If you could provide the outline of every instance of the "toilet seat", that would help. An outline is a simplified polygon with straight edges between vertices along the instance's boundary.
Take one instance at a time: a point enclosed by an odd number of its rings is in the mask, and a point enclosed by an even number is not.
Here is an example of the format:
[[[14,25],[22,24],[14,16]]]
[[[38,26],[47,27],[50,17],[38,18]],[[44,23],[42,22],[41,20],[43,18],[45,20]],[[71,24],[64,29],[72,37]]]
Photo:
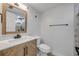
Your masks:
[[[50,47],[48,45],[44,44],[40,44],[38,47],[40,51],[44,52],[45,53],[49,53],[50,51]]]

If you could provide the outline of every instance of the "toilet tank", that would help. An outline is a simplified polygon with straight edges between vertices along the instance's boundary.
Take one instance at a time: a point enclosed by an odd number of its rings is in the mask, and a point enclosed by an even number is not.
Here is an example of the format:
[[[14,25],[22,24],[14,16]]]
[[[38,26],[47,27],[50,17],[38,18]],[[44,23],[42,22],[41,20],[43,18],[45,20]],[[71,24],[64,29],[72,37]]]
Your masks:
[[[44,43],[43,39],[39,37],[37,40],[37,45]]]

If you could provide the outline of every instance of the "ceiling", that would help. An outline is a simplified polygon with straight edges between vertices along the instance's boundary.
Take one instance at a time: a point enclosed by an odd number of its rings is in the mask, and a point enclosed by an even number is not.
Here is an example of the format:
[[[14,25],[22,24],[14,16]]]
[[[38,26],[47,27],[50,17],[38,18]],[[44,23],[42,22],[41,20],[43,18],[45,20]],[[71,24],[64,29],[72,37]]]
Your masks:
[[[43,12],[50,9],[55,7],[59,5],[61,3],[26,3],[29,5],[33,8],[41,12]]]

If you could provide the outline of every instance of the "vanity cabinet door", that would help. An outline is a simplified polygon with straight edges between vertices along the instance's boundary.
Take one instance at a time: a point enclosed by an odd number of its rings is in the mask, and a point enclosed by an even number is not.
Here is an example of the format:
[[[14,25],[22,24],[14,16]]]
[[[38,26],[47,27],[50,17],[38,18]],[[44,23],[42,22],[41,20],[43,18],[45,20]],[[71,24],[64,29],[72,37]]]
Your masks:
[[[36,40],[33,40],[27,43],[28,50],[27,48],[27,54],[25,55],[32,56],[36,56],[37,54],[37,47]]]
[[[24,49],[22,47],[24,46],[20,45],[17,45],[17,46],[6,49],[0,52],[0,55],[5,56],[23,56],[24,54]]]

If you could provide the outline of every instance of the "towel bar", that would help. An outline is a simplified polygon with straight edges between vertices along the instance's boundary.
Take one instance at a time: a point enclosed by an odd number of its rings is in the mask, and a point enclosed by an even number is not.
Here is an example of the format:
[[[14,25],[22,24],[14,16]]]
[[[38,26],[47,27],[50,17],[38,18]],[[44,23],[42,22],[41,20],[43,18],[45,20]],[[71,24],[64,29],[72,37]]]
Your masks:
[[[68,24],[56,24],[54,25],[48,25],[51,26],[68,26]]]

